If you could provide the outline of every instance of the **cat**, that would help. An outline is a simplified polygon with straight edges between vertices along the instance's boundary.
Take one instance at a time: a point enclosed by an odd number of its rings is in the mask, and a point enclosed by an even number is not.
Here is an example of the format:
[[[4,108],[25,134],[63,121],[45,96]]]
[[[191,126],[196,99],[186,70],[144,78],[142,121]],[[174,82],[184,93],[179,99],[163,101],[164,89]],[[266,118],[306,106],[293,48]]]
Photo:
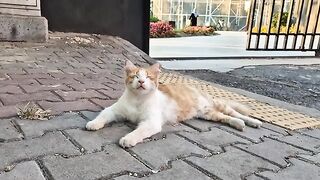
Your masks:
[[[134,65],[131,61],[127,60],[124,68],[126,75],[125,83],[126,88],[123,94],[116,103],[111,106],[106,108],[93,120],[86,124],[86,130],[97,130],[103,128],[104,125],[118,120],[125,119],[137,124],[137,128],[133,131],[120,139],[119,145],[125,148],[132,147],[141,142],[147,138],[162,131],[162,126],[166,123],[177,123],[194,118],[200,118],[206,120],[224,123],[241,131],[243,131],[245,124],[257,128],[261,126],[262,122],[248,116],[246,107],[238,103],[225,101],[211,98],[194,88],[187,85],[159,84],[160,64],[157,63],[147,68],[140,68]]]

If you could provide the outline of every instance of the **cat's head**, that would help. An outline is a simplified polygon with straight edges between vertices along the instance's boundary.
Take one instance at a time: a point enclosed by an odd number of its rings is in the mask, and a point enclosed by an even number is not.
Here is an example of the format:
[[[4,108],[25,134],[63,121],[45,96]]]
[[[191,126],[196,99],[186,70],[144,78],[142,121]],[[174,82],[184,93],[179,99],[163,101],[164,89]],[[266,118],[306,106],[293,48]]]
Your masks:
[[[140,68],[134,65],[131,61],[127,60],[125,63],[125,67],[126,79],[125,81],[127,89],[135,94],[141,95],[148,94],[156,90],[158,86],[158,78],[160,71],[160,64],[157,63],[147,68]]]

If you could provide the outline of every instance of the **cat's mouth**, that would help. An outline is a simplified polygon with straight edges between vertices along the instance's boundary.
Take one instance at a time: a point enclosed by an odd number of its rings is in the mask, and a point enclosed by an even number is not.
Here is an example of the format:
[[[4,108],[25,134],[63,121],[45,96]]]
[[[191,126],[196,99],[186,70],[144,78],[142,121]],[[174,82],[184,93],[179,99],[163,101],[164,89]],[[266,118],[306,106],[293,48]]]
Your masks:
[[[141,84],[137,89],[141,89],[145,90],[145,86],[144,88]]]

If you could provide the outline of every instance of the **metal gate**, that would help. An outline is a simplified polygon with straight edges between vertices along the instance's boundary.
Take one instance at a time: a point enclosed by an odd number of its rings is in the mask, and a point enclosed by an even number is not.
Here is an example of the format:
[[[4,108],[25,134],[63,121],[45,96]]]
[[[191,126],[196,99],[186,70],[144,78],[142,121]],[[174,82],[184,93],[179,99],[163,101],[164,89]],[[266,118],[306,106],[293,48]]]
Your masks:
[[[320,7],[320,0],[251,0],[251,5],[247,22],[248,28],[247,50],[285,51],[315,51],[318,57],[320,54],[320,27],[319,23]]]

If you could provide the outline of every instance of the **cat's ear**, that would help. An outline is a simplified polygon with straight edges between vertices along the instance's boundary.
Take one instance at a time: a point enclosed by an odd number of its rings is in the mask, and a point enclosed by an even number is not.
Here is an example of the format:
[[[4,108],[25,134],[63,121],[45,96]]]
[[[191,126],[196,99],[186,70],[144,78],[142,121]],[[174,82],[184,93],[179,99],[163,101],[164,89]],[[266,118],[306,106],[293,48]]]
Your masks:
[[[161,71],[161,65],[159,63],[155,63],[157,64],[154,64],[148,68],[150,71],[156,74],[159,74]]]
[[[132,71],[133,70],[137,68],[130,60],[126,60],[125,63],[125,67],[124,68],[127,73]]]

